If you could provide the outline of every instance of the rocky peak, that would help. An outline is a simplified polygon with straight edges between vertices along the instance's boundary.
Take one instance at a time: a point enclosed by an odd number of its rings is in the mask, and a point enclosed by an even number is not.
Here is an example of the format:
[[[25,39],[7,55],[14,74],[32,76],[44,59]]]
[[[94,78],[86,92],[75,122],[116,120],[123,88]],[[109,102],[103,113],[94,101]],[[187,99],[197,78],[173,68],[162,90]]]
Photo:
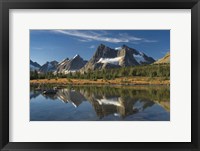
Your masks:
[[[100,44],[97,49],[93,57],[93,60],[94,58],[97,62],[100,58],[110,58],[118,56],[117,55],[117,51],[113,49],[112,49],[109,47],[102,44]]]
[[[66,74],[66,73],[78,71],[80,69],[88,62],[84,60],[80,55],[76,54],[73,58],[69,59],[70,60],[63,61],[60,63],[59,64],[57,68],[57,72],[56,70],[57,73],[62,73]]]
[[[80,58],[81,58],[79,54],[76,54],[73,58],[73,59]]]
[[[105,48],[106,46],[105,45],[101,43],[98,47],[99,48]]]
[[[123,49],[131,49],[126,45],[124,44],[120,47]]]
[[[55,60],[50,62],[49,63],[55,66],[59,63]]]
[[[54,61],[49,62],[48,60],[44,65],[41,66],[41,68],[39,70],[41,73],[52,72],[56,70],[58,63],[58,62],[54,60]]]
[[[80,61],[84,61],[84,60],[81,56],[77,54],[78,55],[76,55],[71,59],[69,60],[72,61],[76,61],[76,62]]]
[[[122,45],[122,49],[124,49],[124,50],[129,52],[129,54],[136,54],[136,55],[140,53],[135,49],[131,48],[130,47],[126,45]]]
[[[35,67],[40,68],[42,66],[36,62],[33,62],[31,59],[30,61],[30,65],[31,65]]]

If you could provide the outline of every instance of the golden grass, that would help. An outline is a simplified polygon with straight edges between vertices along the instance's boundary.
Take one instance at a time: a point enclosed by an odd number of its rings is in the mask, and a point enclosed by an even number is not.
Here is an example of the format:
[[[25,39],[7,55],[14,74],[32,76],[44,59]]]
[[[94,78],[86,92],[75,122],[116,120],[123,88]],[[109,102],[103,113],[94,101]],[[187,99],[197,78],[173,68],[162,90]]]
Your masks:
[[[98,85],[111,84],[115,84],[132,85],[168,85],[170,84],[170,80],[166,80],[165,78],[159,77],[152,78],[146,77],[125,77],[127,78],[123,77],[125,78],[118,78],[111,80],[106,80],[100,79],[96,80],[84,79],[69,79],[65,78],[53,79],[45,79],[31,80],[30,83],[33,84],[42,84],[46,83],[51,84],[55,84],[66,85],[70,84],[77,85],[86,85],[91,84]]]

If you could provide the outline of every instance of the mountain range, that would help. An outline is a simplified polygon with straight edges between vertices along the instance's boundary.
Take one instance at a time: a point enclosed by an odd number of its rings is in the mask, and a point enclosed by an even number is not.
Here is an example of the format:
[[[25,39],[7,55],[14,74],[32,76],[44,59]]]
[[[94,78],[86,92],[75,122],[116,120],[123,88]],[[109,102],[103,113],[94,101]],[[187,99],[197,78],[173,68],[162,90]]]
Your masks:
[[[30,71],[39,70],[41,66],[36,62],[33,62],[31,59],[30,62]]]
[[[133,48],[131,48],[125,45],[122,45],[121,47],[113,49],[103,44],[100,44],[97,48],[94,54],[91,59],[87,61],[82,58],[81,56],[77,55],[76,55],[72,58],[71,59],[67,58],[62,61],[58,63],[57,61],[46,62],[44,65],[40,66],[37,62],[32,62],[34,61],[30,60],[30,69],[31,71],[36,70],[40,73],[54,72],[54,74],[61,73],[66,74],[72,72],[80,71],[82,72],[86,72],[89,70],[94,70],[99,69],[99,70],[103,69],[116,68],[132,66],[136,66],[145,64],[149,64],[156,63],[154,64],[165,63],[170,63],[166,60],[169,60],[170,55],[169,53],[164,57],[156,61],[151,57],[146,55],[146,54]]]

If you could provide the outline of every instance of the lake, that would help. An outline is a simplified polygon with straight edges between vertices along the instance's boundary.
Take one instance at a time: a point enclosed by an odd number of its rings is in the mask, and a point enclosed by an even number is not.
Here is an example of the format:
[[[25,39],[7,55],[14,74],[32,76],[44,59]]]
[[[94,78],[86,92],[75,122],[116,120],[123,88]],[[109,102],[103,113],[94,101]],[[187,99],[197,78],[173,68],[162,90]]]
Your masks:
[[[35,89],[31,87],[30,92],[30,121],[170,121],[170,91],[169,86],[67,86],[61,88],[57,90],[55,94],[43,94],[44,90]]]

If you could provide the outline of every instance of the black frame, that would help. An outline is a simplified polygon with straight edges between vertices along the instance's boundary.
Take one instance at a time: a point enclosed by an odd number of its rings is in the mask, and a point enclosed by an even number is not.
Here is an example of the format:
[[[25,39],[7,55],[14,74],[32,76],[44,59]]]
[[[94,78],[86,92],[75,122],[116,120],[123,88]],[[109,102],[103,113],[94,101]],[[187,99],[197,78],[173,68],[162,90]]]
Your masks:
[[[95,1],[89,0],[31,0],[0,0],[0,149],[5,151],[10,150],[14,151],[15,150],[73,150],[141,150],[171,150],[169,151],[175,150],[180,151],[185,150],[200,151],[200,128],[200,109],[200,102],[199,104],[200,93],[198,91],[200,84],[200,52],[199,54],[200,48],[200,4],[199,0],[97,0]],[[191,23],[192,27],[191,36],[192,48],[192,77],[191,81],[192,87],[192,99],[192,129],[191,134],[192,138],[191,142],[177,142],[173,143],[167,142],[160,143],[156,142],[152,143],[151,142],[147,143],[125,143],[127,142],[119,143],[109,142],[81,143],[76,143],[78,142],[70,143],[46,143],[48,142],[40,143],[33,143],[9,142],[9,9],[75,9],[73,8],[80,9],[126,9],[191,9],[192,19]]]

